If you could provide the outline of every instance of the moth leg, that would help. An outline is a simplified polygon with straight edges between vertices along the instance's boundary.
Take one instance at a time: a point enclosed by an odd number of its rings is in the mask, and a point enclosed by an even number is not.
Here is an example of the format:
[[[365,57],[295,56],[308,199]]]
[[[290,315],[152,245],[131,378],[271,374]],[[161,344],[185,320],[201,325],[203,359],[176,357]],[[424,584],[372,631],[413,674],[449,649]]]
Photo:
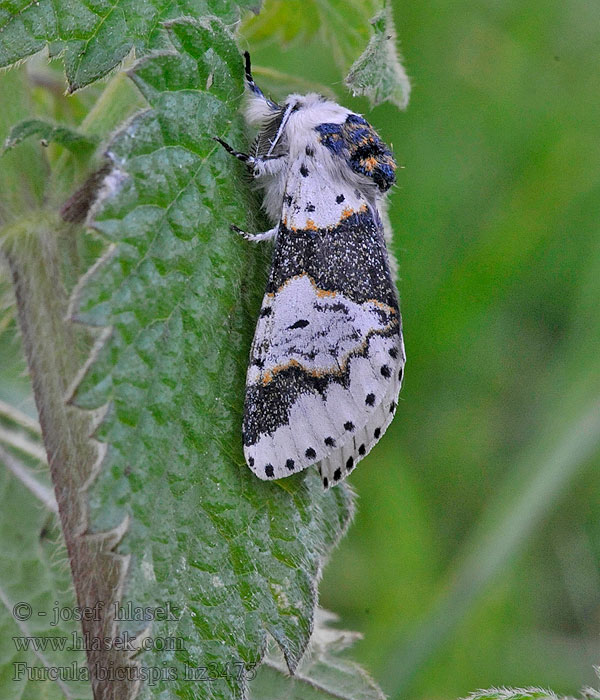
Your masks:
[[[268,155],[257,157],[237,151],[227,143],[218,137],[213,137],[225,150],[237,159],[245,163],[251,171],[254,177],[260,177],[266,175],[274,175],[282,169],[286,162],[286,158],[285,154],[275,155]]]
[[[271,161],[278,161],[285,157],[283,154],[279,155],[268,155],[257,157],[237,151],[231,146],[228,143],[217,137],[212,138],[221,145],[226,151],[239,160],[246,163],[251,167],[258,166],[262,166]]]
[[[252,160],[254,160],[254,158],[248,154],[243,153],[237,151],[227,143],[221,139],[217,137],[212,138],[221,145],[226,151],[239,160],[243,162],[248,163]]]
[[[253,177],[258,178],[268,175],[272,176],[278,174],[284,167],[287,161],[287,158],[285,154],[273,155],[253,158],[249,163]]]
[[[230,225],[231,230],[239,234],[246,240],[254,242],[258,242],[273,239],[277,234],[280,226],[276,226],[268,231],[254,234],[249,233],[245,231],[234,225]]]
[[[261,89],[258,87],[254,81],[251,70],[251,63],[249,51],[244,51],[245,65],[245,75],[246,83],[250,91],[265,101],[273,111],[279,111],[280,106],[265,96]]]

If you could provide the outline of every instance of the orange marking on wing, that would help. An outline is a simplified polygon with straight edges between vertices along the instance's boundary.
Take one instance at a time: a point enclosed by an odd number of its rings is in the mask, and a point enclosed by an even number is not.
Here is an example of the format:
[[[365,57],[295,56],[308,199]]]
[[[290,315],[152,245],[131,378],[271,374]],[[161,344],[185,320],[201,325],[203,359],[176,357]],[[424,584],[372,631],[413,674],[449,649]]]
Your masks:
[[[268,297],[273,298],[285,288],[289,284],[293,281],[299,279],[306,277],[310,282],[315,291],[316,295],[321,298],[330,297],[335,297],[338,293],[335,291],[329,291],[320,289],[316,284],[313,278],[306,273],[300,273],[289,278],[279,287],[275,293],[269,293],[265,295]],[[376,299],[368,299],[361,304],[365,305],[370,303],[388,312],[393,315],[396,315],[396,310],[392,307]]]
[[[376,158],[371,156],[370,158],[364,159],[363,164],[366,170],[370,172],[371,171],[377,166],[377,160]]]
[[[381,335],[393,326],[397,325],[397,321],[392,321],[386,328],[373,332],[369,332],[359,345],[351,350],[338,364],[337,368],[317,369],[310,369],[294,358],[289,359],[286,363],[274,366],[271,370],[267,370],[264,375],[261,383],[265,385],[272,381],[278,373],[292,366],[299,368],[310,376],[317,377],[321,377],[329,375],[341,375],[346,369],[350,357],[359,352],[364,351],[371,335]]]
[[[343,209],[342,214],[342,219],[348,218],[350,216],[354,213],[354,209],[350,207],[347,207]]]
[[[312,219],[307,219],[305,225],[305,230],[310,230],[314,231],[318,230],[318,228],[315,223]]]

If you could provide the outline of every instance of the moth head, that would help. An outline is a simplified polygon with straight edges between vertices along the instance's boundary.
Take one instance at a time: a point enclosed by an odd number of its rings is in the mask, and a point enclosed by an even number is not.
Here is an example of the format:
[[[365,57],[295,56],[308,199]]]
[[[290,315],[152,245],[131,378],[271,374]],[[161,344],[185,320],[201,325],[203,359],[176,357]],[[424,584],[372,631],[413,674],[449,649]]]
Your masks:
[[[292,94],[288,96],[285,102],[285,108],[290,110],[290,115],[289,122],[297,128],[300,125],[306,128],[312,129],[319,124],[326,122],[342,123],[350,111],[327,98],[317,93],[310,93],[305,95],[296,94]]]

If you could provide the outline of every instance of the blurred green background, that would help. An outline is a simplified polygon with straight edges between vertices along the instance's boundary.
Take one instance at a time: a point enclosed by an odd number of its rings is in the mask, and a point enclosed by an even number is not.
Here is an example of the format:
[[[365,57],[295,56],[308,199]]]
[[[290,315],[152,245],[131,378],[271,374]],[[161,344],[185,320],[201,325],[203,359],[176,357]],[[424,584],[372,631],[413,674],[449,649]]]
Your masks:
[[[594,683],[593,665],[600,662],[600,270],[600,3],[595,0],[394,1],[394,18],[414,93],[406,114],[386,104],[371,111],[365,101],[351,98],[344,90],[326,44],[318,39],[289,46],[247,43],[258,69],[267,67],[332,87],[345,104],[367,115],[405,167],[390,198],[408,361],[400,408],[390,430],[351,480],[359,495],[355,523],[326,568],[321,589],[322,605],[340,614],[342,626],[365,633],[354,652],[393,698],[451,699],[488,685],[543,685],[565,694]],[[0,398],[33,412],[10,314],[0,314]],[[73,104],[76,110],[96,88],[89,88]],[[272,80],[267,86],[283,95],[283,88]]]
[[[258,49],[247,41],[257,63],[333,87],[345,104],[367,115],[405,167],[390,198],[407,353],[406,377],[399,410],[385,437],[351,479],[359,495],[356,521],[324,572],[322,605],[339,613],[342,625],[365,633],[355,652],[393,698],[453,698],[488,685],[542,685],[569,694],[594,681],[593,664],[600,664],[600,313],[600,4],[595,0],[431,0],[425,3],[394,0],[394,18],[413,92],[406,114],[386,105],[370,110],[367,102],[347,96],[324,42],[285,47],[276,42]]]

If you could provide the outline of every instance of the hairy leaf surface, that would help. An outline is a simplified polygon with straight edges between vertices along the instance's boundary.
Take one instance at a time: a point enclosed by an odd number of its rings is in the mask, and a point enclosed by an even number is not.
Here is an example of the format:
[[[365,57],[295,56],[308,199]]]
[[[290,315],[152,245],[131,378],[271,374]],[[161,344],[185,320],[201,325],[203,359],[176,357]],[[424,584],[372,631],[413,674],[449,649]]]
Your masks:
[[[182,16],[198,17],[208,14],[219,15],[225,22],[232,23],[238,18],[239,8],[258,10],[261,0],[179,0],[172,2],[165,0],[102,0],[92,3],[75,0],[56,2],[49,0],[16,0],[0,6],[0,66],[7,66],[48,46],[50,55],[62,54],[71,92],[76,90],[102,77],[116,66],[134,49],[138,55],[166,46],[167,41],[161,22]]]
[[[385,695],[369,675],[356,663],[339,654],[360,638],[359,634],[335,629],[328,624],[337,619],[335,615],[320,609],[317,615],[317,622],[312,641],[310,652],[305,656],[293,677],[287,675],[284,661],[278,649],[272,643],[269,648],[265,663],[258,672],[256,680],[251,685],[251,700],[279,700],[286,697],[302,698],[302,700],[325,700],[333,698],[340,700],[385,700]]]
[[[365,50],[352,66],[345,80],[346,85],[354,94],[367,96],[373,106],[388,100],[401,109],[405,109],[408,104],[411,89],[408,77],[399,57],[397,47],[397,39],[392,14],[391,7],[386,3],[383,10],[372,19],[373,29],[373,34]]]
[[[104,182],[94,228],[110,243],[105,259],[90,272],[78,290],[74,314],[79,321],[110,329],[104,331],[74,399],[83,408],[109,407],[95,436],[109,446],[102,472],[91,491],[92,525],[98,531],[115,526],[127,512],[132,520],[120,550],[133,555],[126,592],[129,601],[142,606],[170,605],[172,619],[122,622],[133,633],[145,629],[149,639],[174,639],[175,650],[154,649],[140,656],[141,665],[173,669],[173,677],[145,687],[147,698],[164,692],[185,697],[241,697],[245,691],[244,663],[250,672],[263,655],[269,632],[279,644],[291,669],[296,667],[306,647],[312,627],[317,581],[322,562],[346,527],[352,511],[350,491],[339,487],[324,494],[318,475],[312,470],[277,483],[260,482],[244,464],[241,449],[241,412],[247,356],[265,277],[267,254],[239,239],[229,229],[230,222],[253,229],[249,214],[257,205],[247,192],[243,168],[211,139],[217,135],[242,148],[245,142],[237,110],[243,90],[242,61],[232,39],[220,20],[179,20],[168,24],[172,50],[140,61],[131,75],[151,107],[133,118],[108,147],[113,169]],[[191,669],[208,669],[211,682],[186,682]]]

